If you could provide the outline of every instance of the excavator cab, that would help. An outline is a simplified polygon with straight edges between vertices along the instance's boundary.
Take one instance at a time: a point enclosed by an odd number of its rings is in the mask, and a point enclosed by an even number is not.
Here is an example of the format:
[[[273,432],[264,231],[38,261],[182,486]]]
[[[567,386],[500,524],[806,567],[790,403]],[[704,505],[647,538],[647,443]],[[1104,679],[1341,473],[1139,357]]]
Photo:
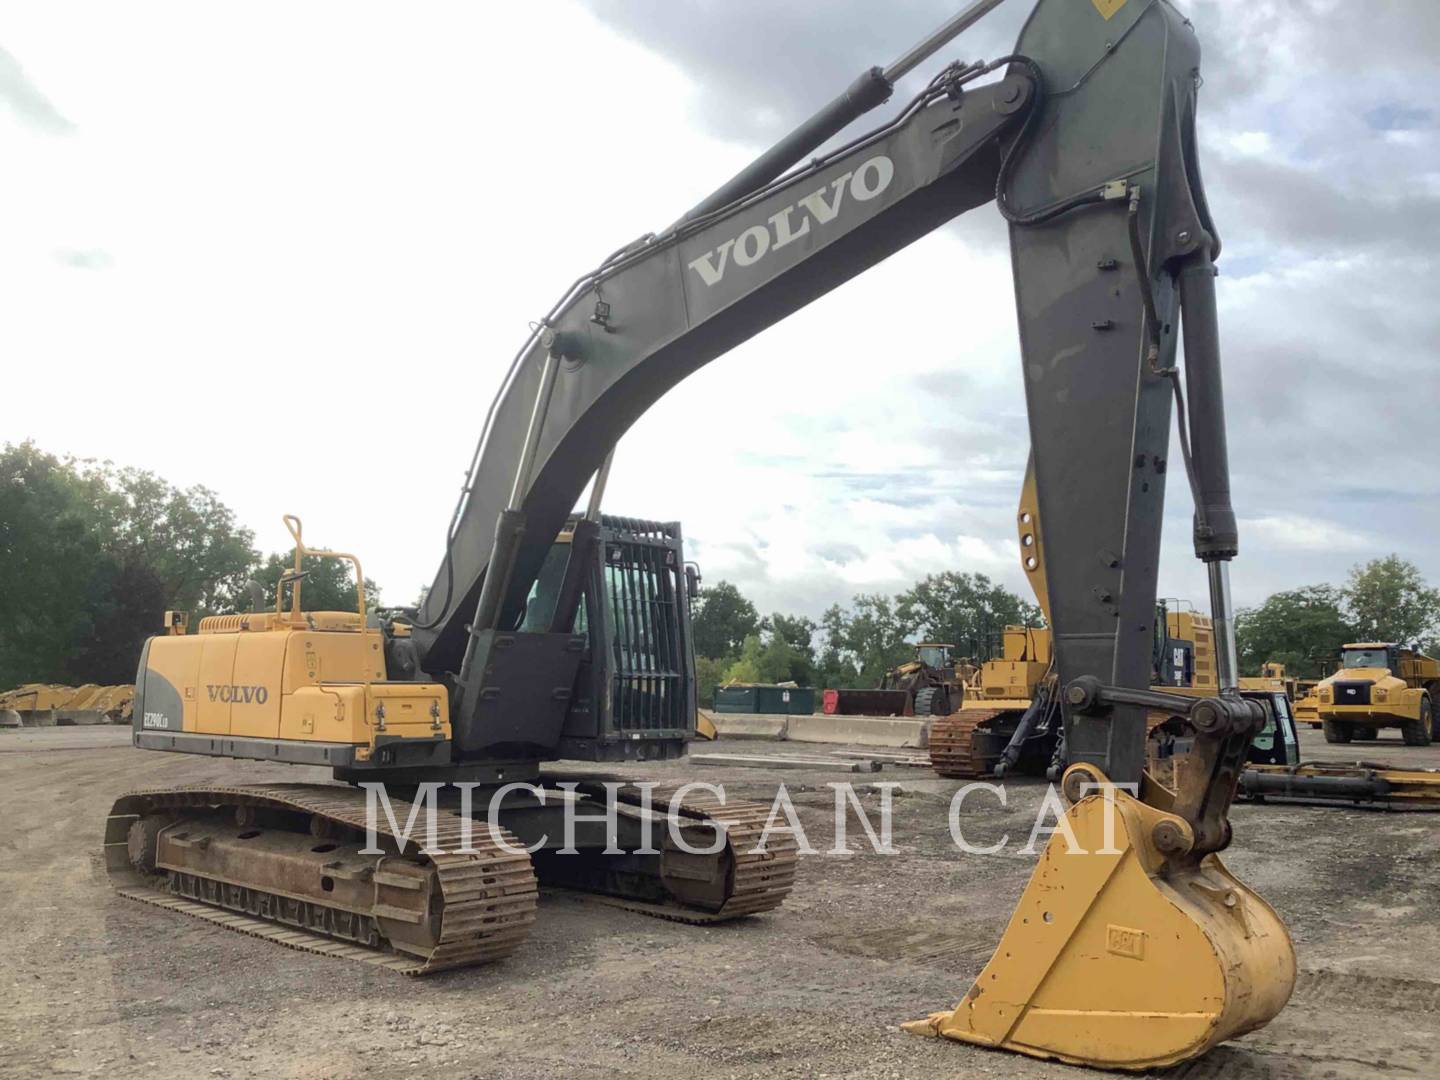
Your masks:
[[[678,524],[606,515],[600,517],[598,529],[590,540],[575,541],[578,516],[568,520],[534,586],[535,598],[552,594],[570,561],[578,559],[584,568],[581,596],[571,629],[586,640],[560,738],[558,756],[578,761],[657,760],[682,756],[696,729],[696,688],[690,612],[690,574],[684,559],[682,530]],[[555,606],[548,600],[527,611],[523,627],[550,622]]]

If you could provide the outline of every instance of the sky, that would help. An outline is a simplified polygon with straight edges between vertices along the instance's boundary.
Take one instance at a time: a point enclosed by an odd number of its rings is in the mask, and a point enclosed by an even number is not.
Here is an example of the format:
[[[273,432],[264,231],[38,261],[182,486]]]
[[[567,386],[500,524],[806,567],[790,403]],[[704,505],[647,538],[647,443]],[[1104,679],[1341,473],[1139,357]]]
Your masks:
[[[214,489],[269,551],[286,547],[282,513],[301,514],[309,542],[357,552],[391,604],[410,601],[432,578],[474,439],[515,348],[568,282],[630,238],[663,227],[872,65],[888,63],[960,7],[960,1],[533,0],[529,4],[0,2],[0,329],[4,357],[0,441],[34,440],[43,449],[152,469],[176,484]],[[1207,193],[1225,243],[1219,285],[1232,470],[1243,552],[1231,570],[1239,604],[1256,604],[1273,591],[1342,578],[1354,563],[1396,551],[1440,583],[1440,3],[1420,0],[1195,0],[1185,5],[1205,48],[1200,131]],[[995,209],[977,209],[702,369],[655,406],[621,441],[605,505],[615,513],[679,521],[708,582],[732,580],[762,609],[815,614],[860,592],[896,592],[929,572],[978,571],[1023,591],[1012,522],[1027,446],[1006,235]],[[1190,499],[1184,483],[1171,483],[1160,593],[1203,602],[1205,573],[1190,553]],[[1011,0],[912,77],[926,80],[945,60],[1007,53],[1031,4]]]

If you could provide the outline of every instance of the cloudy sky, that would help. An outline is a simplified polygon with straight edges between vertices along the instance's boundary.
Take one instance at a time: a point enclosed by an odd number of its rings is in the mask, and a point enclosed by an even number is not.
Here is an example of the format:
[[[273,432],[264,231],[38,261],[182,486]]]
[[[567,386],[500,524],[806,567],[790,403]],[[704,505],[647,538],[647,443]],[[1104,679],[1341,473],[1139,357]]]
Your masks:
[[[311,542],[357,550],[391,602],[410,600],[430,579],[482,415],[527,327],[569,281],[628,238],[663,226],[872,64],[885,64],[959,7],[960,0],[549,0],[526,3],[33,3],[0,3],[0,331],[5,335],[0,438],[140,466],[218,491],[270,550],[285,546],[281,513],[301,513]],[[1396,550],[1440,582],[1440,4],[1427,0],[1196,0],[1187,5],[1206,47],[1202,124],[1207,185],[1226,245],[1220,288],[1234,475],[1244,551],[1233,572],[1241,604],[1292,586],[1340,578],[1357,561]],[[704,369],[666,398],[622,441],[606,507],[618,513],[681,519],[708,580],[733,579],[764,608],[816,613],[858,591],[893,591],[941,569],[983,571],[1021,589],[1011,522],[1027,445],[1005,232],[988,207],[935,234]],[[1204,575],[1189,553],[1189,492],[1173,482],[1161,592],[1202,600]],[[1010,47],[1030,2],[1011,0],[942,57],[998,56]]]

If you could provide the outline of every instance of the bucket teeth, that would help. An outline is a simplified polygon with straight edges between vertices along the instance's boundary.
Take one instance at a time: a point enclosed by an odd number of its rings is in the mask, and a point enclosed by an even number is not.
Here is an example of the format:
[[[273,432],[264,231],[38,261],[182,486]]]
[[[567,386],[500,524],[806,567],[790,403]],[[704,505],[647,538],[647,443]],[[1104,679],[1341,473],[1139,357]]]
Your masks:
[[[904,1030],[1098,1068],[1143,1070],[1176,1064],[1197,1056],[1220,1042],[1262,1027],[1282,1009],[1295,985],[1295,956],[1288,932],[1270,905],[1234,877],[1216,855],[1177,865],[1166,861],[1150,840],[1153,828],[1171,817],[1113,788],[1107,795],[1093,794],[1071,807],[1064,820],[1076,844],[1073,852],[1063,827],[1052,836],[991,959],[956,1009],[904,1025]]]

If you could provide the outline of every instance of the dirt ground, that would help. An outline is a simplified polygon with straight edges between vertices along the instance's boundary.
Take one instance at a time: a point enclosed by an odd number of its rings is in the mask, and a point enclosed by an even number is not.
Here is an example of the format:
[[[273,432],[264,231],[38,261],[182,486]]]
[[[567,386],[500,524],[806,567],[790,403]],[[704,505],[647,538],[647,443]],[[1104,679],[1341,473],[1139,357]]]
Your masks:
[[[889,769],[874,777],[668,765],[636,770],[637,778],[690,776],[725,785],[730,796],[769,800],[783,779],[817,849],[832,842],[832,780],[898,780],[894,834],[902,856],[806,857],[793,895],[778,912],[727,926],[700,928],[659,921],[561,895],[543,897],[533,937],[515,956],[497,965],[415,980],[360,965],[296,952],[111,895],[100,864],[101,829],[112,798],[130,787],[179,782],[327,779],[320,770],[203,759],[133,750],[126,729],[0,730],[0,957],[0,1076],[381,1077],[432,1071],[450,1077],[1025,1077],[1078,1076],[1075,1070],[899,1033],[896,1023],[953,1006],[987,959],[1035,860],[1019,852],[1044,788],[1015,781],[1006,809],[978,799],[962,821],[977,843],[1013,834],[1006,855],[963,856],[947,836],[947,804],[957,786],[921,769]],[[1240,805],[1229,865],[1280,910],[1295,937],[1302,974],[1291,1005],[1268,1027],[1166,1075],[1198,1079],[1440,1075],[1440,815]],[[1380,745],[1329,747],[1306,728],[1306,756],[1382,759],[1440,767],[1440,747],[1407,750],[1389,733]],[[709,750],[814,755],[827,747],[726,741]]]

